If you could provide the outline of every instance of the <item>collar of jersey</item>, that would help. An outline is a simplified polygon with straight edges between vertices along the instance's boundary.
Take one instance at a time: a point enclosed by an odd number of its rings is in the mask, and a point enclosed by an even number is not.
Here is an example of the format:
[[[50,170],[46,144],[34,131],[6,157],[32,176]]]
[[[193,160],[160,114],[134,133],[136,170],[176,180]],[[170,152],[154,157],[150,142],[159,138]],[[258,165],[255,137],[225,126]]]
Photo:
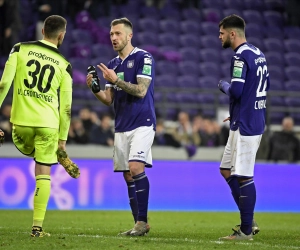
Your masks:
[[[242,46],[248,43],[246,42],[245,42],[241,44],[235,49],[234,50],[236,53],[238,49]]]
[[[41,42],[48,45],[57,49],[57,46],[56,46],[52,43],[45,40],[38,40]]]

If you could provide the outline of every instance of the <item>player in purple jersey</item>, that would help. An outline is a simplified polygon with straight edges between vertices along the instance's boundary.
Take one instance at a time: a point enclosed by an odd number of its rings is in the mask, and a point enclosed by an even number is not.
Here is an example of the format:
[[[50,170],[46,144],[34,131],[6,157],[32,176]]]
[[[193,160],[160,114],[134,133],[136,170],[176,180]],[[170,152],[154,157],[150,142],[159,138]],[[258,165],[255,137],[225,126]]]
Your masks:
[[[270,85],[269,80],[269,75],[264,54],[258,48],[246,42],[245,33],[245,23],[243,19],[236,15],[231,15],[224,18],[219,24],[220,31],[219,38],[221,40],[223,48],[230,48],[234,50],[236,54],[232,57],[230,70],[231,78],[231,83],[221,80],[218,85],[219,89],[230,97],[230,103],[229,118],[224,121],[230,120],[230,134],[224,152],[220,167],[220,172],[227,182],[231,189],[233,197],[240,211],[241,225],[236,226],[233,230],[233,234],[219,239],[226,240],[252,240],[254,234],[258,233],[259,229],[254,219],[254,211],[256,200],[256,191],[253,178],[256,153],[260,143],[265,127],[266,97]]]
[[[128,188],[128,193],[130,205],[135,222],[135,227],[119,235],[140,236],[147,234],[151,230],[147,220],[149,191],[149,183],[147,175],[145,173],[145,167],[152,167],[152,157],[151,148],[155,134],[156,120],[154,105],[154,91],[155,63],[150,53],[141,49],[132,46],[131,41],[133,34],[133,27],[131,22],[126,18],[112,20],[110,35],[111,40],[114,50],[118,52],[118,56],[111,60],[107,66],[102,63],[96,66],[102,71],[103,77],[107,80],[104,92],[98,89],[96,79],[92,74],[88,74],[87,79],[87,83],[99,101],[107,105],[114,104],[115,117],[114,166],[114,172],[122,172]]]

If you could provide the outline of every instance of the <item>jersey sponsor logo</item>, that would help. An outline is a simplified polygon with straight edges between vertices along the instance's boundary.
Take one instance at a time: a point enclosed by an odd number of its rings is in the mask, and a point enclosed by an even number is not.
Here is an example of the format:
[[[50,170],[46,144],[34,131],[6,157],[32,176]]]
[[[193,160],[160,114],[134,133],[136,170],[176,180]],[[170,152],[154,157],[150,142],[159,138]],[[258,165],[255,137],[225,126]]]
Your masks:
[[[145,65],[144,64],[142,73],[146,75],[151,75],[151,71],[152,67],[149,65]]]
[[[151,66],[152,62],[152,59],[150,58],[144,58],[144,64],[150,64]]]
[[[141,154],[145,152],[142,151],[141,152],[137,152],[137,154]]]
[[[234,67],[241,67],[242,68],[244,64],[244,62],[243,61],[235,60],[234,63]]]
[[[127,68],[133,68],[134,64],[134,60],[129,60],[127,63]]]
[[[44,60],[49,61],[58,65],[59,65],[59,61],[56,60],[52,58],[47,56],[47,55],[40,53],[35,52],[33,51],[29,51],[28,56],[34,56],[40,59]]]
[[[242,68],[238,67],[234,67],[233,70],[233,77],[241,77],[242,75]]]
[[[266,58],[262,57],[259,57],[255,59],[255,63],[257,66],[258,63],[262,63],[266,62]]]

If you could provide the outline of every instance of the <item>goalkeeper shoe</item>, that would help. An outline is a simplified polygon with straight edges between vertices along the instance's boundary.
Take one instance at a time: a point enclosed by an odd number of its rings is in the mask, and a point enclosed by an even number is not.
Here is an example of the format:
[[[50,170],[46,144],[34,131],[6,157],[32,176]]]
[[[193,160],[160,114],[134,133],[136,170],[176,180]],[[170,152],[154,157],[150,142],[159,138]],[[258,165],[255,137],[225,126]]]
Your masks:
[[[50,234],[43,231],[42,228],[43,227],[33,226],[32,229],[31,237],[41,237],[50,236]]]
[[[78,178],[80,175],[80,170],[78,166],[69,158],[66,152],[66,151],[58,149],[57,151],[57,155],[58,161],[64,168],[69,175],[73,178]]]
[[[135,225],[130,234],[130,236],[143,236],[147,234],[150,230],[150,228],[149,224],[143,221],[137,221]]]
[[[245,240],[253,240],[253,235],[252,233],[248,235],[244,234],[240,229],[236,230],[237,229],[231,229],[235,232],[234,233],[228,236],[222,237],[218,239],[221,240],[230,240],[234,241]]]

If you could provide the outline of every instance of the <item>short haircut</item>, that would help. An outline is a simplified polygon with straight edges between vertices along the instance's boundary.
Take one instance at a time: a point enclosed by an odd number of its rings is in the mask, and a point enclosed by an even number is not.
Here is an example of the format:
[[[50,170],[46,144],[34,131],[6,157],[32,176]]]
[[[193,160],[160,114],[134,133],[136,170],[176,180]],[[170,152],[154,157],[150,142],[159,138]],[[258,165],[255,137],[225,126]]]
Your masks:
[[[66,19],[58,15],[50,15],[52,16],[47,17],[44,22],[44,33],[46,38],[54,39],[58,36],[59,32],[65,31],[66,29],[67,22]]]
[[[219,24],[219,29],[221,26],[225,29],[232,28],[236,28],[244,31],[245,33],[245,29],[246,25],[244,19],[237,15],[233,14],[233,15],[228,16],[221,20]]]
[[[123,17],[119,19],[114,19],[111,23],[111,27],[119,24],[124,24],[124,26],[130,28],[132,30],[133,30],[133,26],[131,22],[125,17]]]

